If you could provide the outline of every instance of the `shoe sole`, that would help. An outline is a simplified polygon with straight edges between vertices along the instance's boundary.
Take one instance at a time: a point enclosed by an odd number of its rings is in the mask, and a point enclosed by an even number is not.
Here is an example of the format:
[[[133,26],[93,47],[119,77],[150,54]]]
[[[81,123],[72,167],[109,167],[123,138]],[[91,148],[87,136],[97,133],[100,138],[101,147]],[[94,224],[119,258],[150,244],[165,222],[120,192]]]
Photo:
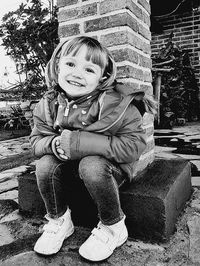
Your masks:
[[[117,247],[119,247],[125,243],[127,241],[128,237],[129,236],[126,237],[120,241],[117,245]]]
[[[73,234],[75,230],[73,226],[71,229],[71,231],[69,231],[61,243],[55,247],[53,251],[50,253],[39,251],[34,247],[34,251],[39,254],[44,255],[52,255],[57,253],[61,248],[63,244],[64,240],[65,240]]]
[[[84,256],[84,254],[81,254],[82,252],[81,253],[79,248],[79,254],[85,259],[92,262],[99,262],[109,258],[114,252],[115,249],[121,246],[127,241],[128,237],[127,235],[126,237],[119,242],[118,243],[116,247],[111,254],[107,257],[99,260],[95,260],[89,259]]]
[[[66,236],[65,235],[64,241],[66,239],[74,233],[75,229],[73,226],[71,229],[71,232],[70,230]]]

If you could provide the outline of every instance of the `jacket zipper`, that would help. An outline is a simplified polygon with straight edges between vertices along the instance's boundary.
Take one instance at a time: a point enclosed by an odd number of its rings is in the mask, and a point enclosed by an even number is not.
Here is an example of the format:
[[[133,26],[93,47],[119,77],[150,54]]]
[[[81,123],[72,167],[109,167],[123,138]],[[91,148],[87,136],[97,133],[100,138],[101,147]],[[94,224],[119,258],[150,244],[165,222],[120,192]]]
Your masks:
[[[72,104],[75,102],[73,101],[70,102],[70,104],[66,98],[66,102],[67,104],[64,112],[64,116],[67,117],[69,113],[69,109]]]
[[[64,116],[67,117],[69,113],[69,105],[67,105],[65,109]]]

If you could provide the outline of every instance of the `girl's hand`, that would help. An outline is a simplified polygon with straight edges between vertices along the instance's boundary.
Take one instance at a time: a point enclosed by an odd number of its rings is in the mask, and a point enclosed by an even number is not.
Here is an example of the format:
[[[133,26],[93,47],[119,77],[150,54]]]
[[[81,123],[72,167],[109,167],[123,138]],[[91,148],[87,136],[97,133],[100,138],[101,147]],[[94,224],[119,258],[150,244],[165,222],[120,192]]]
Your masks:
[[[65,155],[64,152],[60,147],[60,136],[56,136],[58,137],[55,137],[53,143],[54,141],[55,149],[57,154],[61,159],[68,160],[69,159],[68,156]]]

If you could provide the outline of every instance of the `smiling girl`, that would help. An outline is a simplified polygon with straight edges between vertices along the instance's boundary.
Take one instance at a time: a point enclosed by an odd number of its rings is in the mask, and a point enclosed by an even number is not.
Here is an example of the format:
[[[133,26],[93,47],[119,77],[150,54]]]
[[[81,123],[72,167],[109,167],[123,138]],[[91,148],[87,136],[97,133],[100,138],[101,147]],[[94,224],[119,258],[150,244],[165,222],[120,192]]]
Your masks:
[[[35,244],[34,250],[41,254],[50,255],[58,252],[62,246],[64,240],[74,233],[74,226],[72,221],[65,188],[70,186],[70,182],[78,178],[87,189],[95,203],[98,211],[99,223],[92,231],[88,239],[81,245],[79,252],[82,257],[92,261],[100,261],[109,257],[113,251],[127,240],[128,234],[125,222],[125,216],[120,205],[119,194],[119,187],[132,179],[135,164],[146,147],[145,133],[141,126],[143,113],[148,107],[144,104],[148,100],[143,99],[142,114],[137,108],[134,103],[136,99],[145,97],[142,92],[133,93],[133,89],[126,85],[118,84],[115,79],[116,75],[116,65],[108,50],[93,38],[82,36],[59,44],[55,50],[46,68],[46,81],[49,89],[34,110],[34,126],[30,138],[35,155],[40,158],[36,164],[36,174],[38,186],[46,207],[48,223],[44,227],[44,232]]]

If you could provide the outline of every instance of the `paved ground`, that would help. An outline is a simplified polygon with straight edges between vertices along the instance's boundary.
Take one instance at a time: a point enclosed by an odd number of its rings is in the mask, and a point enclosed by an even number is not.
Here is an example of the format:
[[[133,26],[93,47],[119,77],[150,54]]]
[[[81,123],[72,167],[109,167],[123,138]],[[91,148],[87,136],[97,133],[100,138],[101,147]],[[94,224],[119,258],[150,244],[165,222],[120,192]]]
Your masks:
[[[156,142],[155,150],[155,154],[157,158],[182,158],[188,160],[192,163],[192,182],[193,186],[200,186],[200,123],[191,123],[186,126],[180,127],[175,127],[171,130],[167,130],[163,129],[155,130],[155,144]]]
[[[156,143],[155,152],[157,158],[168,158],[181,157],[190,160],[192,164],[192,182],[194,190],[191,199],[186,205],[184,211],[180,216],[177,222],[177,230],[167,243],[154,243],[144,242],[134,239],[129,239],[123,247],[117,249],[109,259],[100,263],[90,263],[79,257],[78,250],[79,246],[90,233],[89,229],[77,227],[75,233],[72,237],[65,241],[63,248],[57,255],[46,258],[38,255],[32,251],[35,241],[38,237],[40,229],[45,221],[41,218],[37,217],[24,217],[19,214],[18,207],[18,186],[17,177],[27,169],[27,165],[4,171],[0,173],[0,265],[5,266],[17,265],[19,266],[66,265],[100,265],[145,266],[200,266],[200,168],[200,123],[195,123],[182,127],[174,128],[171,130],[155,130],[155,139]],[[0,142],[0,158],[5,158],[8,156],[22,153],[29,148],[28,138],[24,137],[16,140]]]

